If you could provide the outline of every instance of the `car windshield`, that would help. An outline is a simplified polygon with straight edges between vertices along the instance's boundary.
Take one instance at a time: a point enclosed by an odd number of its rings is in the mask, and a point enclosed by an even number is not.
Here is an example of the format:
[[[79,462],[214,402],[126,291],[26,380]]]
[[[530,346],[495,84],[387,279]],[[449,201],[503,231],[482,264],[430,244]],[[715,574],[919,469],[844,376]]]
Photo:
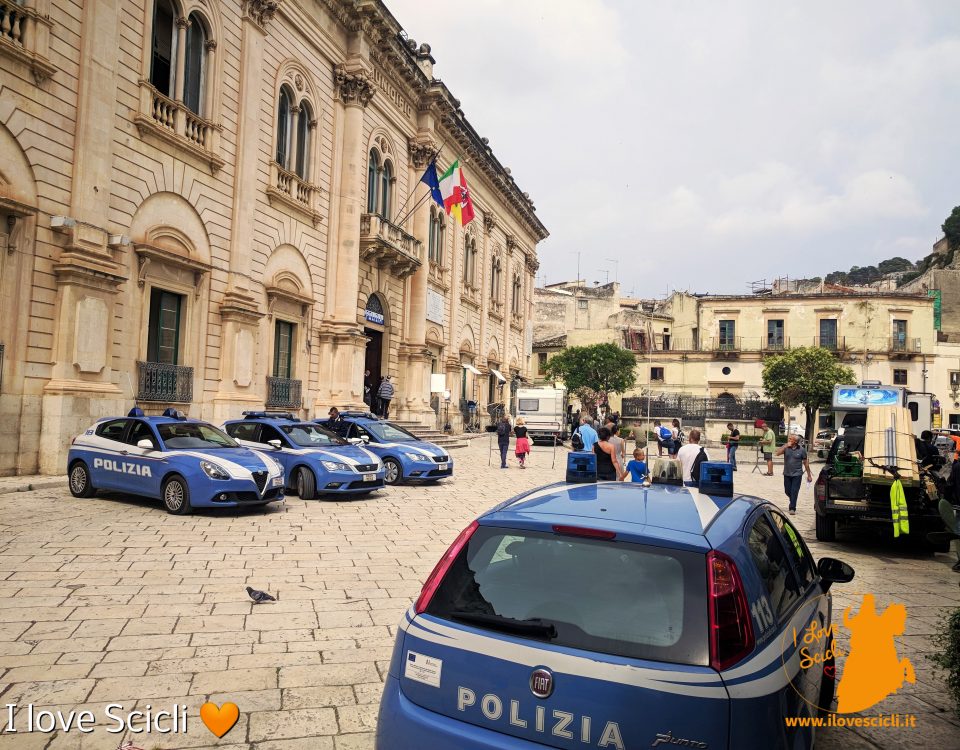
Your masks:
[[[620,542],[561,536],[541,532],[480,526],[451,567],[427,608],[427,614],[477,627],[513,633],[521,637],[548,640],[552,644],[634,658],[703,665],[709,660],[705,562],[704,555],[694,552]]]
[[[347,442],[330,431],[312,424],[301,423],[292,425],[285,425],[281,427],[283,431],[294,444],[304,447],[321,447],[339,445],[343,445]]]
[[[180,449],[201,448],[206,449],[235,448],[239,446],[234,440],[220,430],[206,423],[191,423],[178,422],[174,423],[163,423],[156,426],[164,445],[169,449]]]
[[[401,442],[419,440],[416,436],[400,427],[388,422],[371,422],[363,425],[378,441],[385,442]]]

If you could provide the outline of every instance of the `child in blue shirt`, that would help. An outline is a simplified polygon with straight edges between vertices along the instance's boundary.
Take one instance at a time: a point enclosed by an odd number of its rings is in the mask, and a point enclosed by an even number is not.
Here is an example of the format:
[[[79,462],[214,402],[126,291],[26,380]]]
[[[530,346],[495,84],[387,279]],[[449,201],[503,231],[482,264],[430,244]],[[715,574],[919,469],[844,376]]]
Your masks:
[[[636,448],[633,453],[634,458],[627,463],[626,469],[630,473],[632,482],[640,483],[644,481],[648,473],[648,468],[645,462],[645,454],[642,449]]]

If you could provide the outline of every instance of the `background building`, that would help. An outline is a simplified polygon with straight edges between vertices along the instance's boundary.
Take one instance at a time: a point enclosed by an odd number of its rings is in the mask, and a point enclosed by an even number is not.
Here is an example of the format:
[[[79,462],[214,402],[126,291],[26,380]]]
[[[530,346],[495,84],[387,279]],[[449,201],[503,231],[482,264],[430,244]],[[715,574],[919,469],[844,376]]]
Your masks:
[[[379,0],[333,0],[304,4],[279,0],[113,0],[0,2],[0,226],[4,246],[0,253],[0,416],[8,423],[0,450],[0,474],[63,471],[68,440],[95,418],[128,410],[135,398],[151,412],[172,404],[215,422],[264,406],[324,414],[330,405],[361,406],[364,369],[396,376],[395,414],[432,421],[430,373],[440,374],[456,405],[450,421],[458,424],[457,400],[485,393],[492,372],[498,385],[530,371],[531,311],[537,243],[548,235],[531,202],[465,118],[458,101],[434,75],[430,46],[413,42]],[[428,161],[438,153],[441,171],[458,156],[465,165],[478,218],[464,230],[420,198],[425,188],[417,182]]]

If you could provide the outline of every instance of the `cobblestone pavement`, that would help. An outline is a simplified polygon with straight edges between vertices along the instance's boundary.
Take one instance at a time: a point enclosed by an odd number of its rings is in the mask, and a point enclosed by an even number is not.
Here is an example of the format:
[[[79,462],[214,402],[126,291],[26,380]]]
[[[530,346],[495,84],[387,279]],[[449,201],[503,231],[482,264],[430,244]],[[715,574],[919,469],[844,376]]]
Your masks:
[[[189,706],[189,731],[184,735],[138,735],[135,744],[146,749],[209,747],[264,750],[358,750],[372,746],[381,683],[399,620],[441,553],[474,515],[519,491],[563,478],[565,452],[558,451],[553,469],[550,448],[538,448],[526,471],[488,466],[488,442],[481,438],[455,454],[457,479],[436,487],[398,487],[364,499],[334,502],[289,500],[285,505],[265,512],[208,512],[186,517],[170,517],[156,503],[116,496],[74,500],[64,486],[0,495],[0,706],[11,704],[93,710],[101,718],[105,704],[162,708],[176,702]],[[960,603],[960,576],[950,571],[947,555],[910,554],[865,537],[847,537],[832,545],[813,542],[812,487],[804,485],[797,522],[817,555],[834,554],[857,569],[855,582],[834,588],[837,616],[864,593],[875,593],[879,607],[896,600],[907,605],[909,616],[900,651],[915,663],[917,679],[873,711],[917,713],[918,729],[826,730],[820,737],[820,748],[960,747],[960,722],[950,718],[948,696],[925,660],[940,612]],[[0,735],[0,748],[116,748],[123,734],[66,732]],[[198,706],[207,700],[236,702],[242,711],[238,724],[219,742],[197,721]],[[781,478],[765,478],[741,463],[737,491],[760,494],[783,504]],[[254,606],[243,591],[247,584],[276,593],[279,602]]]

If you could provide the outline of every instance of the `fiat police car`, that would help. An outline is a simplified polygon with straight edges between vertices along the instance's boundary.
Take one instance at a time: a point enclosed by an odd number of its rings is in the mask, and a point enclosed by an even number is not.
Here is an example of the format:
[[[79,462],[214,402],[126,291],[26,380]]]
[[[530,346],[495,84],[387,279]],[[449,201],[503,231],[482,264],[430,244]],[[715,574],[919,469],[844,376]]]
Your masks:
[[[74,439],[68,454],[67,467],[69,489],[75,497],[90,497],[99,489],[127,492],[162,500],[167,510],[174,514],[186,514],[193,508],[260,505],[283,500],[284,480],[282,466],[264,452],[243,448],[219,429],[205,422],[186,418],[181,412],[168,408],[162,416],[145,416],[141,409],[135,407],[124,417],[102,419]]]
[[[816,566],[807,546],[788,518],[774,504],[753,497],[712,495],[689,487],[604,482],[552,485],[517,496],[482,515],[465,528],[433,570],[400,626],[381,702],[376,739],[377,750],[476,750],[549,747],[630,749],[675,746],[730,750],[813,747],[813,728],[788,726],[785,717],[812,717],[832,705],[835,672],[829,586],[853,578],[852,567],[825,557]],[[822,637],[809,644],[803,640],[812,625]]]
[[[384,465],[375,454],[363,447],[352,445],[338,435],[315,424],[301,421],[291,414],[272,412],[244,412],[244,419],[228,421],[223,429],[242,445],[263,450],[284,465],[287,487],[295,490],[301,499],[312,499],[321,494],[366,494],[384,486]]]
[[[453,460],[446,450],[432,443],[422,440],[396,424],[378,418],[373,414],[365,412],[340,412],[340,419],[335,422],[327,421],[318,423],[336,432],[351,442],[361,442],[383,461],[385,468],[385,480],[387,484],[393,484],[406,480],[422,480],[432,483],[453,475]]]

